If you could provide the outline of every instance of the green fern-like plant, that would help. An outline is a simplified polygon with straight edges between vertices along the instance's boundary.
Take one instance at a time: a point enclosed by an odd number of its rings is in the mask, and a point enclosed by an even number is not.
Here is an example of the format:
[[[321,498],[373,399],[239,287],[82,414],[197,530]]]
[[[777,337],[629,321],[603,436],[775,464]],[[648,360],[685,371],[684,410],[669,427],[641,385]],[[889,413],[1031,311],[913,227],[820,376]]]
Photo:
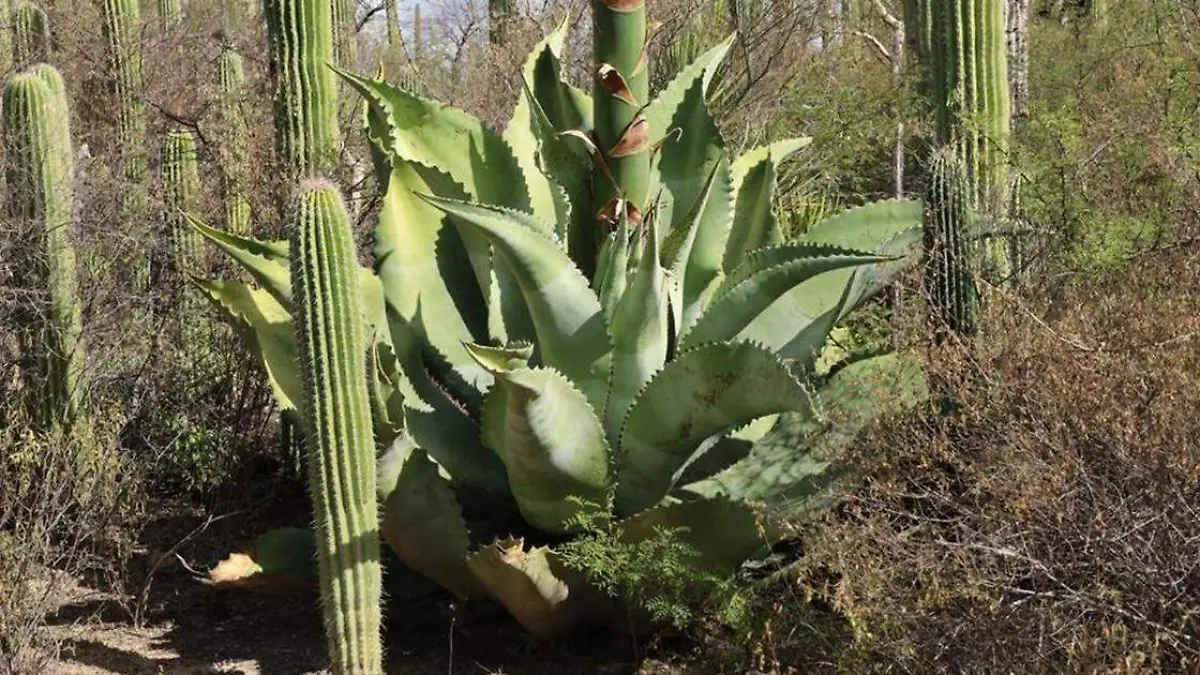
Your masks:
[[[21,304],[16,317],[22,351],[22,367],[32,418],[44,428],[79,422],[84,385],[84,357],[81,304],[79,298],[73,232],[74,158],[71,146],[69,114],[62,76],[50,66],[45,65],[11,76],[3,91],[3,124],[8,198],[6,204],[10,221],[32,245],[22,248],[23,254],[15,261],[17,281],[26,285],[31,301]]]

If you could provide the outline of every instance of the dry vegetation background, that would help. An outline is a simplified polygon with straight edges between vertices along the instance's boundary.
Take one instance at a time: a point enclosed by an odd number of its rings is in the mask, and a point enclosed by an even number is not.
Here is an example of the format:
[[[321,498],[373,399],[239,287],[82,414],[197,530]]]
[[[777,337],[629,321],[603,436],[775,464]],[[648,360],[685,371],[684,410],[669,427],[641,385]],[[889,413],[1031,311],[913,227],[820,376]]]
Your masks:
[[[1196,672],[1200,665],[1200,125],[1200,6],[1193,0],[1128,0],[1114,5],[1104,27],[1080,21],[1060,2],[1035,3],[1031,32],[1031,110],[1017,127],[1012,160],[1021,181],[1022,211],[1037,235],[1032,265],[1019,292],[988,289],[983,333],[971,344],[931,342],[914,276],[869,314],[866,331],[925,360],[938,389],[930,409],[874,427],[845,460],[857,477],[832,511],[798,522],[804,557],[742,593],[751,610],[735,621],[715,615],[682,639],[665,640],[650,652],[685,672],[1101,673]],[[190,0],[182,27],[163,31],[152,6],[143,8],[150,197],[143,213],[122,213],[114,114],[97,6],[82,0],[59,0],[49,7],[58,65],[69,84],[76,147],[88,147],[77,187],[78,244],[94,425],[72,439],[34,434],[9,401],[18,384],[9,328],[0,329],[0,673],[44,673],[57,661],[60,633],[41,629],[46,620],[151,625],[169,620],[171,603],[194,586],[189,570],[206,568],[260,524],[304,523],[302,491],[258,368],[206,307],[193,322],[212,349],[186,350],[172,307],[179,291],[168,283],[139,287],[136,271],[167,256],[156,156],[167,130],[183,126],[198,136],[203,194],[196,213],[219,223],[221,172],[232,163],[217,93],[216,58],[231,43],[246,61],[248,87],[242,105],[251,141],[235,162],[250,189],[256,233],[278,233],[281,186],[273,165],[270,93],[262,32],[256,21],[224,33],[218,0]],[[815,144],[787,167],[782,200],[798,228],[818,213],[893,194],[896,125],[904,124],[905,192],[920,195],[929,120],[908,71],[898,81],[880,45],[891,45],[891,29],[874,2],[850,2],[839,41],[824,3],[725,0],[715,15],[711,0],[653,0],[655,83],[666,82],[671,46],[689,29],[710,46],[723,36],[731,3],[739,34],[713,106],[729,142],[743,147],[786,135],[811,135]],[[517,66],[532,44],[563,14],[587,15],[584,2],[524,5],[510,23],[506,45],[489,47],[486,5],[464,2],[422,5],[422,42],[414,41],[412,4],[400,2],[408,55],[426,92],[500,125],[518,94]],[[381,7],[361,3],[360,72],[371,72],[383,57]],[[23,242],[5,226],[0,231],[0,323],[20,298],[6,261]],[[568,64],[582,82],[590,38],[585,27],[572,34]],[[95,588],[84,611],[62,615],[64,587]],[[342,113],[348,129],[358,125],[358,104],[347,96]],[[353,132],[346,153],[351,165],[366,158]],[[362,185],[359,221],[369,221],[371,189]],[[81,444],[94,462],[76,465]]]

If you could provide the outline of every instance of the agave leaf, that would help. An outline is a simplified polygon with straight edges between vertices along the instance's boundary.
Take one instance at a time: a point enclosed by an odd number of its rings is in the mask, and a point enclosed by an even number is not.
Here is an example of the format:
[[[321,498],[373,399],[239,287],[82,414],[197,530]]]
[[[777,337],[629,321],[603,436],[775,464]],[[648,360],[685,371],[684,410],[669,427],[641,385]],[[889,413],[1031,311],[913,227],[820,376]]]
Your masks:
[[[379,460],[377,485],[382,508],[381,532],[385,540],[403,563],[411,569],[430,578],[460,598],[476,597],[482,593],[482,588],[466,565],[469,541],[465,522],[446,475],[410,437],[401,436]]]
[[[398,162],[385,168],[385,189],[374,234],[375,267],[387,307],[398,315],[419,335],[426,360],[434,364],[444,360],[445,367],[438,369],[438,375],[462,398],[479,398],[478,391],[490,386],[491,378],[465,351],[463,343],[485,340],[487,333],[487,305],[480,285],[490,282],[490,264],[486,243],[482,240],[474,254],[467,248],[457,229],[447,225],[445,214],[417,197],[413,190],[429,190],[427,182],[412,165]]]
[[[774,514],[787,515],[817,508],[827,503],[829,486],[842,475],[846,466],[834,471],[831,464],[862,430],[882,415],[896,413],[928,399],[928,388],[919,365],[893,353],[858,361],[837,372],[821,388],[818,399],[821,415],[785,414],[771,432],[756,443],[747,457],[711,478],[681,486],[680,495],[707,497],[725,495],[733,499],[765,503]]]
[[[623,542],[634,543],[655,537],[656,531],[664,529],[673,530],[678,541],[687,544],[696,555],[691,562],[697,569],[712,571],[732,571],[758,552],[771,545],[777,537],[777,531],[767,525],[752,506],[720,496],[711,498],[661,505],[633,516],[617,525],[620,538]]]
[[[500,373],[484,407],[485,436],[504,462],[514,497],[525,520],[541,530],[554,533],[567,532],[578,515],[607,513],[611,480],[611,457],[601,422],[583,395],[563,375],[551,369],[537,368]]]
[[[526,549],[523,540],[507,539],[484,548],[467,558],[467,565],[497,602],[503,605],[514,618],[533,635],[543,639],[566,633],[586,625],[596,623],[607,615],[610,608],[608,601],[587,582],[583,574],[564,566],[550,549],[542,547]]]
[[[287,594],[311,590],[317,581],[316,548],[312,531],[304,528],[281,528],[261,534],[249,548],[232,554],[209,571],[207,583],[220,587],[240,588],[269,593],[283,593]]]
[[[533,354],[533,346],[528,343],[515,343],[515,344],[503,347],[473,344],[466,345],[467,351],[480,365],[493,374],[503,373],[526,367]]]
[[[531,212],[539,222],[552,224],[566,221],[569,216],[558,202],[557,187],[551,179],[555,174],[546,172],[541,157],[544,151],[545,137],[554,138],[548,119],[543,126],[537,116],[545,117],[531,91],[532,81],[539,71],[539,62],[544,58],[552,58],[561,51],[569,24],[564,20],[558,28],[536,45],[526,59],[522,69],[522,82],[525,95],[519,97],[503,136],[512,150],[514,157],[527,181],[530,192]]]
[[[334,68],[341,77],[365,98],[377,114],[387,125],[387,133],[377,137],[389,139],[388,149],[402,160],[432,168],[447,175],[466,190],[471,197],[481,202],[525,210],[530,208],[529,191],[520,166],[508,144],[478,119],[462,110],[417,96],[381,81],[359,77]]]
[[[748,274],[747,278],[721,292],[692,329],[684,335],[682,342],[683,349],[708,342],[740,339],[759,342],[771,347],[778,345],[784,337],[792,337],[807,324],[792,324],[786,327],[787,335],[781,336],[765,329],[774,329],[775,325],[765,325],[757,322],[758,317],[776,301],[805,282],[826,272],[878,263],[885,259],[878,256],[830,247],[793,245],[781,250],[768,249],[747,261],[747,266],[760,267],[758,257],[783,261]],[[816,347],[824,343],[825,336],[821,335]]]
[[[286,306],[290,304],[292,292],[290,278],[289,245],[288,241],[263,241],[247,236],[233,234],[210,227],[198,219],[185,214],[188,221],[193,228],[224,251],[239,264],[265,289],[280,303]]]
[[[385,446],[389,445],[403,432],[405,420],[402,394],[396,389],[387,371],[381,363],[381,352],[390,349],[390,340],[388,344],[375,343],[368,350],[368,385],[375,438],[377,443]]]
[[[706,88],[703,79],[696,79],[685,92],[670,121],[672,127],[682,129],[683,133],[667,138],[652,168],[651,197],[660,196],[660,202],[656,215],[664,225],[664,237],[673,229],[687,225],[689,216],[703,211],[710,222],[701,227],[696,240],[711,240],[717,260],[715,267],[719,269],[733,215],[733,193],[730,184],[728,158],[722,137],[708,110],[705,96]],[[719,165],[722,172],[716,183],[718,189],[712,190],[706,180]],[[700,248],[691,255],[707,256],[708,250],[697,242],[692,248]],[[700,207],[701,199],[717,202]]]
[[[729,433],[710,437],[693,456],[680,473],[677,484],[689,484],[714,475],[743,459],[749,454],[755,443],[767,434],[779,422],[779,414],[760,418],[743,427]]]
[[[728,270],[739,266],[745,254],[759,248],[782,244],[783,238],[775,209],[776,172],[778,164],[785,158],[811,143],[810,138],[793,138],[756,148],[739,157],[732,165],[732,185],[736,200],[731,232],[725,252],[723,267]]]
[[[549,49],[542,51],[536,62],[532,73],[527,74],[526,79],[535,99],[554,129],[560,132],[570,130],[588,131],[592,129],[593,102],[589,94],[565,81],[562,76],[560,59],[565,40],[570,28],[570,18],[566,16],[555,30],[548,42]]]
[[[194,282],[214,304],[233,320],[233,324],[245,342],[258,357],[266,370],[273,395],[281,410],[295,410],[302,399],[303,391],[298,369],[298,354],[290,312],[268,291],[237,282],[207,281]]]
[[[723,253],[729,233],[732,209],[732,195],[728,162],[723,159],[714,167],[704,191],[695,204],[693,212],[686,221],[687,227],[677,229],[672,233],[676,238],[682,236],[683,242],[677,252],[672,255],[672,272],[677,282],[675,327],[678,335],[686,333],[705,311],[721,282]]]
[[[677,474],[706,439],[720,432],[739,427],[758,418],[782,412],[807,410],[812,405],[807,388],[791,375],[789,369],[763,348],[747,343],[719,343],[700,346],[681,354],[660,371],[636,399],[627,418],[622,436],[616,505],[619,514],[633,514],[657,504],[671,488]]]
[[[703,54],[681,71],[650,103],[644,112],[650,125],[652,137],[656,142],[661,141],[670,131],[685,98],[698,82],[702,98],[706,96],[711,82],[733,42],[735,35],[730,35],[727,39]],[[692,129],[684,127],[690,134]]]
[[[314,535],[310,529],[289,527],[268,531],[259,536],[249,548],[232,554],[212,569],[204,581],[212,586],[242,589],[271,594],[291,594],[312,593],[318,591],[318,576]],[[392,555],[384,555],[384,590],[387,597],[405,599],[419,598],[437,589],[434,584],[401,564]]]
[[[534,324],[541,363],[561,371],[580,388],[595,409],[602,409],[609,364],[609,343],[602,311],[598,300],[585,279],[566,254],[554,242],[539,234],[537,227],[530,223],[531,217],[518,212],[427,196],[427,201],[457,218],[462,224],[487,237],[517,283]]]
[[[455,484],[473,486],[492,498],[505,499],[510,492],[503,464],[498,457],[481,445],[479,424],[468,414],[466,407],[450,395],[445,387],[432,377],[422,361],[418,333],[400,316],[389,307],[390,340],[381,351],[380,363],[403,397],[407,431],[428,454],[449,472]]]
[[[611,446],[616,447],[619,441],[621,426],[636,395],[664,365],[668,350],[668,311],[665,272],[660,264],[657,228],[652,220],[640,263],[627,290],[623,294],[615,310],[611,325],[612,346],[612,372],[605,415],[607,437]]]
[[[891,283],[900,275],[914,266],[919,259],[922,243],[923,204],[919,201],[890,200],[878,202],[846,211],[824,220],[813,226],[799,241],[840,246],[892,256],[893,261],[854,271],[852,300],[843,309],[839,320]],[[850,279],[844,271],[827,275],[831,278],[823,281],[831,288],[838,283],[838,277]]]
[[[606,322],[611,323],[613,315],[621,298],[624,294],[628,280],[627,269],[630,253],[628,223],[623,219],[618,229],[609,235],[602,250],[598,264],[597,290],[603,309]]]

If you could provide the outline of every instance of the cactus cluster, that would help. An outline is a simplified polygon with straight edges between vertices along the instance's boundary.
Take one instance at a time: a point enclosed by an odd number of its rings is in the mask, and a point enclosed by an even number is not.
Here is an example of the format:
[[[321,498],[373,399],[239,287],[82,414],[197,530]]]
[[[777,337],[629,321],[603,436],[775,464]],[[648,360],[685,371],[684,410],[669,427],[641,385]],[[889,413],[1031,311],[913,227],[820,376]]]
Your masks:
[[[332,670],[336,675],[373,675],[382,672],[380,544],[376,495],[375,449],[365,373],[367,344],[360,319],[363,309],[356,282],[358,271],[349,217],[337,189],[328,183],[310,182],[303,186],[296,213],[291,244],[297,345],[303,373],[305,422],[310,490],[314,507],[318,562]]]
[[[12,35],[15,60],[18,65],[22,65],[43,62],[48,59],[50,43],[49,21],[45,10],[36,4],[27,0],[21,0],[12,12]]]
[[[978,295],[973,276],[970,234],[971,214],[968,189],[964,168],[958,155],[951,148],[942,148],[934,154],[930,165],[925,219],[926,291],[936,319],[952,331],[962,335],[974,334],[977,325]]]
[[[265,0],[264,7],[269,42],[270,66],[275,86],[275,126],[277,150],[284,165],[293,179],[331,172],[337,160],[340,145],[337,113],[337,82],[328,65],[334,61],[333,3],[329,0]]]
[[[73,240],[74,157],[72,153],[68,104],[61,75],[52,67],[44,64],[15,75],[8,80],[3,93],[3,127],[8,194],[7,215],[29,240],[39,242],[16,262],[16,278],[29,285],[31,303],[20,308],[22,367],[34,420],[44,427],[77,421],[83,392],[84,357],[81,314]]]

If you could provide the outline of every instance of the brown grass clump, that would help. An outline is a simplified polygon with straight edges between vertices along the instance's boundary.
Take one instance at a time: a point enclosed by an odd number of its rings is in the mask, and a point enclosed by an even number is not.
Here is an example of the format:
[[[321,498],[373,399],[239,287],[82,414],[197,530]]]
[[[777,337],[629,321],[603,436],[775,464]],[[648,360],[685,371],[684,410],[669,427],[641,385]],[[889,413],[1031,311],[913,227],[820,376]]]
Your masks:
[[[1194,672],[1200,662],[1200,415],[1200,317],[1195,292],[1200,286],[1200,258],[1192,249],[1141,259],[1126,270],[1069,292],[1055,319],[1047,323],[1009,298],[993,298],[1005,320],[992,322],[968,359],[964,353],[934,355],[930,366],[943,386],[939,410],[883,425],[857,449],[869,480],[809,536],[809,559],[799,584],[849,618],[854,643],[834,660],[847,672],[1045,673],[1050,672]]]

